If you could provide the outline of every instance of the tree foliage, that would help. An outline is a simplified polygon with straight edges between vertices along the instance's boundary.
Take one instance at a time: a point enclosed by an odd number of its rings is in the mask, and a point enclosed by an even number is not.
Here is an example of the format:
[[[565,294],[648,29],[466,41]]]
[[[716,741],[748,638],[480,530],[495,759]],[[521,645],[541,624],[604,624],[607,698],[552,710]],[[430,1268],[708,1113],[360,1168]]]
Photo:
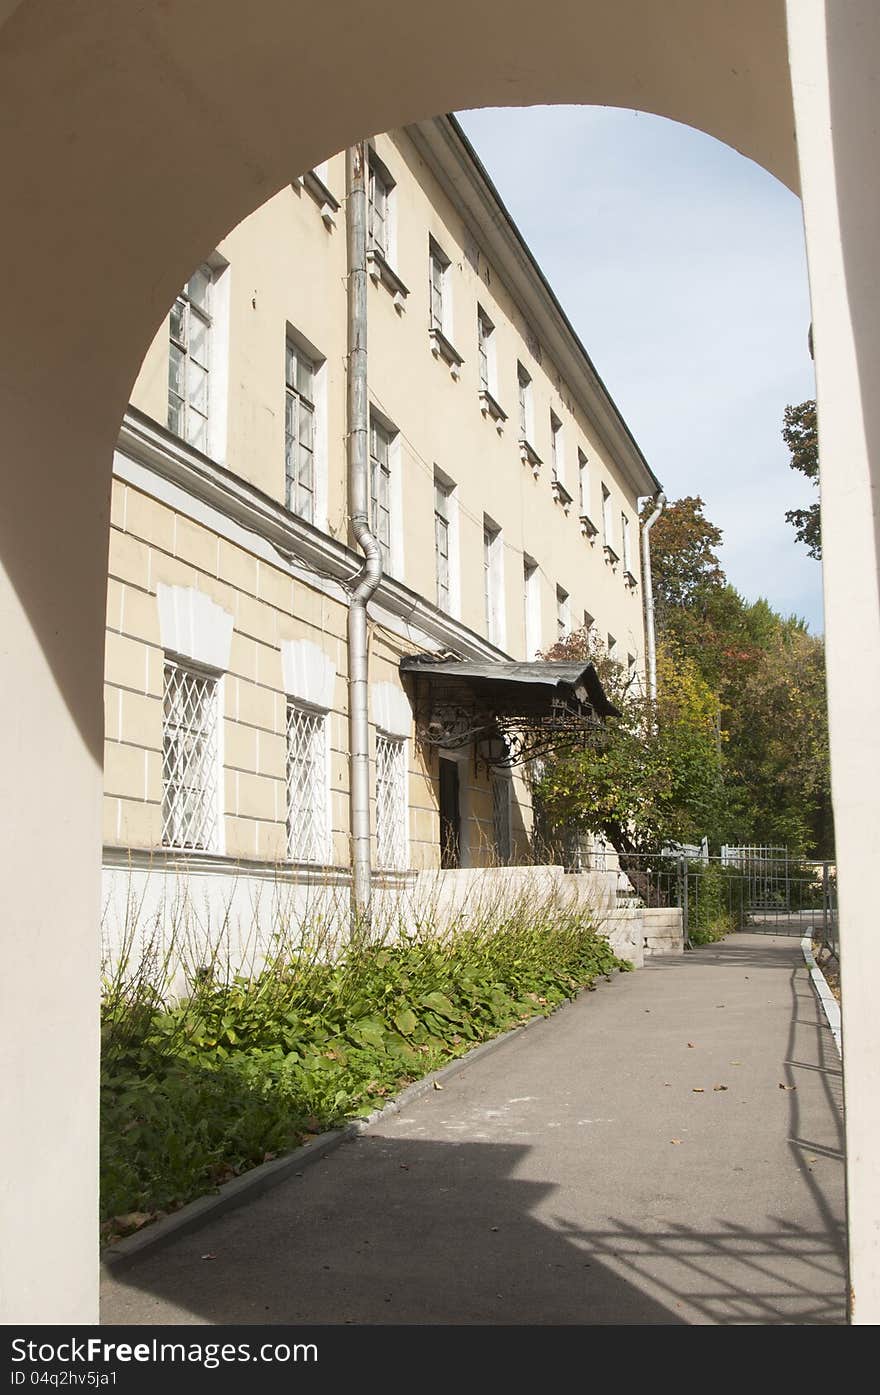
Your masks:
[[[816,404],[813,399],[799,404],[786,406],[784,413],[782,435],[790,453],[790,467],[800,472],[818,488],[819,482],[819,466]],[[810,556],[822,560],[820,505],[818,501],[805,508],[786,511],[785,519],[795,527],[797,540],[805,544]]]
[[[622,851],[653,851],[665,843],[698,841],[705,834],[713,846],[738,841],[787,845],[793,853],[833,856],[823,643],[797,616],[781,616],[763,599],[748,603],[727,581],[716,552],[723,534],[705,515],[703,500],[691,496],[670,503],[651,532],[652,571],[658,646],[658,699],[653,707],[594,638],[574,633],[548,652],[547,658],[590,658],[622,716],[608,721],[603,735],[588,748],[564,747],[547,762],[536,793],[550,823],[603,834]]]

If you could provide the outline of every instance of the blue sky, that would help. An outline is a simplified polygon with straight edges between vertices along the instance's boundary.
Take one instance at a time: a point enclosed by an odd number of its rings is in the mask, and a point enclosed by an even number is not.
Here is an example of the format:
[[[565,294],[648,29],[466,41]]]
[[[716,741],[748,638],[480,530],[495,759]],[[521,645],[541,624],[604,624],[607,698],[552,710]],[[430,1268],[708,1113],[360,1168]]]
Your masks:
[[[803,616],[814,632],[822,632],[821,568],[796,541],[784,511],[813,502],[813,486],[791,470],[780,433],[784,406],[814,396],[813,369],[806,344],[810,315],[800,202],[765,170],[705,134],[662,118],[613,108],[549,107],[459,113],[459,118],[669,497],[701,494],[709,518],[725,531],[720,557],[731,582],[751,600],[763,594],[778,610]]]

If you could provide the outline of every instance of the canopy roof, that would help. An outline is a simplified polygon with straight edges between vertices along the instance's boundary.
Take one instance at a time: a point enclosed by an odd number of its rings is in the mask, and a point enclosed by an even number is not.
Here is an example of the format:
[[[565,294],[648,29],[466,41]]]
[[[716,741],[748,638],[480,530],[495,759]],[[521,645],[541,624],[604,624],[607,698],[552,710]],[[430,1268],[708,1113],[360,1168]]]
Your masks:
[[[423,675],[436,684],[458,679],[486,698],[493,689],[496,701],[502,710],[509,705],[517,710],[539,709],[556,698],[591,709],[600,718],[621,715],[608,698],[592,663],[561,661],[537,661],[529,662],[503,661],[439,660],[427,655],[412,655],[401,659],[401,672]]]

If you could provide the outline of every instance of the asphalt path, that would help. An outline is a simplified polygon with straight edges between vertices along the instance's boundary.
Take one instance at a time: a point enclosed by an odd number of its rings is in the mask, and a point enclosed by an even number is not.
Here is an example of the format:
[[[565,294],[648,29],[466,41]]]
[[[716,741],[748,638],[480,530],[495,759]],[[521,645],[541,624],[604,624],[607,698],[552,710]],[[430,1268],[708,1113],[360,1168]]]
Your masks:
[[[841,1063],[794,938],[745,932],[677,959],[662,959],[599,988],[447,1077],[445,1083],[255,1199],[104,1276],[102,1322],[109,1324],[638,1324],[839,1324],[845,1321],[844,1198]]]

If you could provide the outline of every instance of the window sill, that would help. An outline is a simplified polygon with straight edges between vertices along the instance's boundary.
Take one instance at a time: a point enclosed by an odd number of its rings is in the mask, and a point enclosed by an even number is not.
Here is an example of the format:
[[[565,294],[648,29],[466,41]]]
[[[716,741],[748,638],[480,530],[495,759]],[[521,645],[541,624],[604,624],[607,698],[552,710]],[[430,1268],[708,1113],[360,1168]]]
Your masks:
[[[460,369],[464,361],[462,357],[440,329],[432,326],[429,330],[429,336],[431,343],[431,350],[435,357],[440,358],[449,366],[451,376],[457,380],[460,376]]]
[[[592,547],[595,543],[595,539],[599,530],[587,513],[581,513],[580,518],[581,530],[584,535],[589,541]]]
[[[367,252],[367,265],[369,274],[376,284],[382,284],[392,296],[395,310],[402,314],[405,309],[405,301],[409,294],[409,289],[389,264],[384,255],[376,248],[369,248]]]
[[[573,501],[572,497],[563,484],[557,477],[552,482],[552,488],[555,501],[561,504],[566,515],[569,513]]]
[[[606,562],[607,563],[614,567],[619,563],[619,556],[611,545],[605,544],[603,550]]]
[[[483,415],[495,421],[499,434],[503,428],[503,424],[507,419],[507,415],[492,394],[486,389],[481,389],[479,395],[480,405]]]
[[[634,574],[627,568],[624,573],[624,579],[627,586],[630,590],[634,590],[637,586],[638,582]]]
[[[335,216],[340,208],[340,203],[313,169],[303,174],[302,181],[303,185],[319,207],[321,218],[329,230],[334,229],[336,220]]]
[[[542,464],[542,460],[538,455],[534,448],[529,442],[526,437],[520,437],[519,444],[521,458],[524,464],[530,465],[536,478],[537,478]]]

